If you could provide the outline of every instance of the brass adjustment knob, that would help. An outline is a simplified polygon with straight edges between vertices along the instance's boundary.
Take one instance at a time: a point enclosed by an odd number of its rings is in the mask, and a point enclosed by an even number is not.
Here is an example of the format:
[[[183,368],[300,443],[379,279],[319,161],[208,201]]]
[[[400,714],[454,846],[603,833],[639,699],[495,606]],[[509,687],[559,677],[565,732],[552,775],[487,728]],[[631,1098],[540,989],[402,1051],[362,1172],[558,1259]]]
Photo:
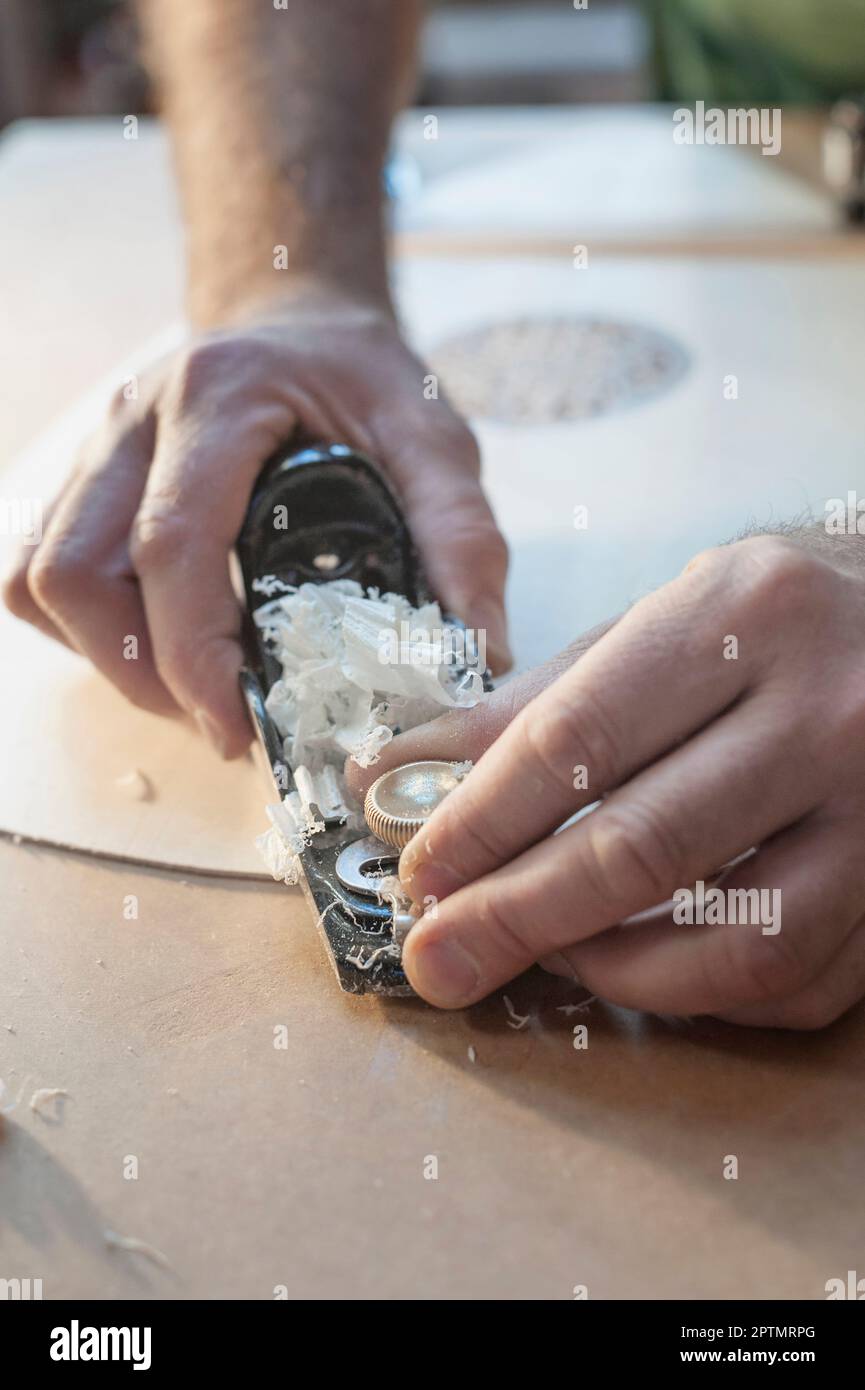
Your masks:
[[[387,844],[401,850],[424,824],[439,804],[462,780],[459,764],[443,761],[418,761],[385,772],[369,789],[364,802],[364,815],[370,831]]]

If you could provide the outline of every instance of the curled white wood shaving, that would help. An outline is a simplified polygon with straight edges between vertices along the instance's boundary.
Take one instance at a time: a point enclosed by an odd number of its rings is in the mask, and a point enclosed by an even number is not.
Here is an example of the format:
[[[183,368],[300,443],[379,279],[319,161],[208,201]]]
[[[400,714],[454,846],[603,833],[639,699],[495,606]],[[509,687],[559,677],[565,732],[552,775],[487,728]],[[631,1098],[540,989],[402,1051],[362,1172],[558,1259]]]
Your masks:
[[[370,970],[377,961],[384,958],[394,958],[399,959],[401,953],[399,948],[393,941],[372,951],[368,957],[364,958],[360,946],[355,952],[347,954],[345,959],[363,972]]]
[[[475,1047],[469,1044],[467,1051],[468,1058],[471,1063],[475,1063],[477,1060],[477,1053]]]
[[[29,1107],[32,1112],[42,1115],[52,1106],[57,1113],[57,1103],[60,1099],[68,1097],[69,1093],[63,1088],[39,1088],[30,1096]]]
[[[570,1017],[574,1013],[580,1013],[584,1011],[594,1002],[596,1002],[597,996],[591,996],[586,999],[576,1004],[570,1004],[557,1006],[557,1011],[564,1013],[566,1017]]]
[[[154,787],[149,778],[139,769],[135,769],[115,779],[115,785],[119,788],[132,800],[149,801],[154,798]]]
[[[289,591],[289,586],[283,581],[272,575],[269,575],[256,578],[252,581],[252,589],[256,592],[264,594],[268,598]]]
[[[368,590],[347,580],[288,588],[269,575],[255,586],[269,597],[252,615],[280,664],[283,673],[270,689],[265,704],[283,740],[283,753],[293,772],[294,788],[279,805],[266,808],[272,826],[255,842],[274,879],[296,884],[300,875],[299,854],[333,818],[354,828],[363,828],[361,809],[347,791],[342,770],[346,754],[365,767],[374,764],[393,735],[429,721],[444,708],[473,706],[483,693],[478,673],[459,668],[440,635],[459,630],[445,622],[437,603],[414,608],[405,597]]]
[[[407,917],[412,914],[412,900],[406,892],[400,879],[395,873],[383,876],[375,882],[375,890],[378,901],[387,905],[394,917]],[[402,939],[408,934],[405,928],[402,932]]]
[[[285,741],[284,751],[292,768],[303,764],[314,770],[328,761],[340,766],[346,753],[364,752],[374,761],[367,741],[382,741],[398,727],[403,730],[425,721],[442,708],[477,704],[477,690],[465,682],[465,672],[436,647],[436,635],[450,630],[436,603],[415,609],[403,596],[363,590],[356,582],[343,580],[321,585],[304,584],[266,602],[252,614],[282,666],[282,677],[268,693],[267,707]]]
[[[152,1245],[138,1238],[122,1235],[107,1228],[102,1234],[107,1247],[138,1254],[164,1269],[171,1270],[172,1266],[166,1256]]]
[[[516,1012],[512,1003],[508,996],[503,996],[503,1002],[509,1016],[507,1021],[509,1026],[516,1030],[520,1030],[526,1026],[530,1021],[530,1015],[521,1016]]]

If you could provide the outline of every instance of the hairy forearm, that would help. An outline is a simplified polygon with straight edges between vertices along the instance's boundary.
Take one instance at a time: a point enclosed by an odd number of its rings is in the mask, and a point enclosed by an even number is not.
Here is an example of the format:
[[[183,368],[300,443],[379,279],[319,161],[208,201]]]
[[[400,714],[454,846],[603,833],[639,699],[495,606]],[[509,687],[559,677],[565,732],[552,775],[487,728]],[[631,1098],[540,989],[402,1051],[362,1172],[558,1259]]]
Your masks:
[[[139,0],[148,59],[171,131],[188,235],[189,296],[192,319],[204,326],[225,322],[251,304],[303,293],[309,285],[329,284],[362,300],[388,301],[381,173],[393,117],[410,92],[419,0],[289,0],[284,10],[266,0]]]

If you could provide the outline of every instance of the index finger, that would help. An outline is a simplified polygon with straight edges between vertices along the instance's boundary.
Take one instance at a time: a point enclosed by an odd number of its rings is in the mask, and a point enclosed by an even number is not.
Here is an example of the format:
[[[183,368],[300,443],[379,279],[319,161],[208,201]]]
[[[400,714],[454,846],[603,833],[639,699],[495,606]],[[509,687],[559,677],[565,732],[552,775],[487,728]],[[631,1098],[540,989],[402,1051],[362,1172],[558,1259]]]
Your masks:
[[[439,899],[494,870],[555,830],[572,814],[598,800],[720,714],[748,688],[761,656],[746,643],[738,660],[723,659],[731,606],[736,607],[736,570],[720,552],[709,563],[697,566],[638,603],[574,665],[525,707],[404,850],[400,864],[400,878],[416,902],[431,896]]]

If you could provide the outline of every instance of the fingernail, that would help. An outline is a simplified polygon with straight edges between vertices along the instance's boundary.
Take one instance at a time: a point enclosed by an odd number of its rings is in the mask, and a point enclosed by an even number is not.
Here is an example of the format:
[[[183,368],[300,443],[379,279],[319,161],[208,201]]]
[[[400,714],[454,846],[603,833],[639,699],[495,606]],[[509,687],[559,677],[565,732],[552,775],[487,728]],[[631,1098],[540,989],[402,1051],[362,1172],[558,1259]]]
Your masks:
[[[480,969],[474,958],[456,940],[438,940],[427,945],[419,944],[406,953],[405,964],[410,981],[419,994],[433,1004],[442,1007],[456,1007],[469,1002],[475,997],[480,979]]]
[[[512,668],[514,661],[512,652],[506,640],[501,642],[490,642],[487,652],[489,670],[496,675],[503,675]]]
[[[215,721],[202,709],[196,709],[193,713],[194,718],[201,732],[210,745],[220,756],[225,759],[227,746],[223,733]]]
[[[507,637],[507,624],[504,609],[498,603],[479,601],[471,607],[471,621],[477,634],[478,642],[482,640],[485,648],[486,663],[490,669],[501,672],[509,668],[513,660]]]

